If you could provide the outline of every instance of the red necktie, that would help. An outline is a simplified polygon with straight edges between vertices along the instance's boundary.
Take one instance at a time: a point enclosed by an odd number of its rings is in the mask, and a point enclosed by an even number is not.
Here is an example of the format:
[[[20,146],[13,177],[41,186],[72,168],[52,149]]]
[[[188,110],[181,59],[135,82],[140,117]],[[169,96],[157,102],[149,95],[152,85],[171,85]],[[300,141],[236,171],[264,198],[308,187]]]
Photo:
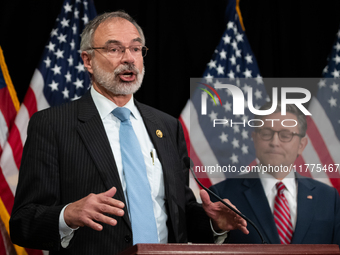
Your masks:
[[[275,198],[274,211],[274,220],[276,224],[278,231],[281,243],[282,244],[290,244],[292,238],[293,230],[290,214],[290,211],[287,199],[286,198],[283,193],[284,189],[286,188],[284,184],[282,182],[278,182],[276,185],[277,190],[277,194]]]

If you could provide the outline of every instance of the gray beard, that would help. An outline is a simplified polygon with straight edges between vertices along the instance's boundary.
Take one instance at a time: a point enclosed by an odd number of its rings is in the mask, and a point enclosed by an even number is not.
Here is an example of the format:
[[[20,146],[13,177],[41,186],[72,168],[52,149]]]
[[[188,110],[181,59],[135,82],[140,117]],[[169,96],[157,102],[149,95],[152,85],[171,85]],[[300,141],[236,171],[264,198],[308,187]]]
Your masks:
[[[96,83],[104,88],[109,91],[116,95],[125,95],[134,94],[141,86],[144,77],[145,71],[144,65],[141,74],[135,66],[130,64],[118,66],[113,72],[107,72],[100,68],[94,60],[93,65],[93,77]],[[122,72],[128,70],[136,72],[136,81],[132,82],[127,82],[121,81],[118,75]]]

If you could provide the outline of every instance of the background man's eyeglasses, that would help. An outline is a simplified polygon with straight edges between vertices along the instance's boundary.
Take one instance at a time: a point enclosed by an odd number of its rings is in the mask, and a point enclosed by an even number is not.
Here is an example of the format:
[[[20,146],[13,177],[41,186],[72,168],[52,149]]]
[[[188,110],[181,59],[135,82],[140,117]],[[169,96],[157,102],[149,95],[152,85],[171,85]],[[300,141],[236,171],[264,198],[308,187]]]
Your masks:
[[[294,136],[304,137],[304,136],[295,132],[291,132],[287,130],[276,131],[269,129],[256,129],[255,132],[257,132],[262,140],[267,141],[271,140],[276,132],[277,133],[278,133],[279,140],[282,142],[290,142]]]

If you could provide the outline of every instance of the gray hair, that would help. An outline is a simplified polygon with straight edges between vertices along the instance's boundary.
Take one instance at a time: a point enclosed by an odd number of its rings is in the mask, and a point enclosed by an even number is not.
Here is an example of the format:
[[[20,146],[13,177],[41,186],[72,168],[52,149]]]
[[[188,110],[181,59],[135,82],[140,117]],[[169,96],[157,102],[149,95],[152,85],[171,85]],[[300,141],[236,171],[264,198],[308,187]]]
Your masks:
[[[306,117],[295,104],[287,104],[286,107],[286,112],[288,112],[294,114],[297,118],[298,126],[300,134],[304,136],[306,135],[307,127],[307,122]],[[272,104],[272,102],[267,102],[259,109],[262,110],[267,110],[271,108]],[[281,112],[281,103],[282,102],[278,101],[276,111],[275,109],[274,113]],[[254,115],[254,118],[257,119],[261,119],[265,116]]]
[[[123,11],[118,11],[114,12],[106,13],[100,15],[96,17],[87,24],[82,33],[81,36],[80,50],[82,51],[86,51],[90,54],[92,54],[93,50],[91,48],[93,44],[94,34],[95,30],[97,29],[100,24],[110,19],[117,18],[122,18],[127,20],[133,24],[136,28],[139,33],[140,36],[142,41],[142,44],[145,45],[145,39],[143,31],[139,25],[137,23],[130,15]]]

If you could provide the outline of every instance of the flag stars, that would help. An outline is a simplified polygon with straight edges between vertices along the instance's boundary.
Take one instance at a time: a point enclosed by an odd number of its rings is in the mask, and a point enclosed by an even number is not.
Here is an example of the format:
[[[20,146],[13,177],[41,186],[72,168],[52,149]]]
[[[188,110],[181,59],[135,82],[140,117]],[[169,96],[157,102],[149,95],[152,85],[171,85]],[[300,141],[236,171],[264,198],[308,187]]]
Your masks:
[[[64,17],[63,20],[61,22],[62,27],[64,28],[65,27],[69,27],[69,24],[70,20],[66,20]]]
[[[231,38],[230,35],[229,37],[227,33],[223,38],[224,44],[230,44],[231,40]]]
[[[55,29],[52,29],[51,33],[51,37],[59,35],[57,34],[58,28]]]
[[[66,14],[68,12],[72,12],[72,5],[69,5],[68,1],[64,7]]]
[[[234,133],[240,133],[240,129],[238,125],[234,124],[232,128],[233,128]]]
[[[56,55],[57,59],[62,58],[64,58],[63,53],[64,55],[64,51],[62,51],[59,49],[57,49],[57,52],[54,52],[54,55]]]
[[[69,66],[73,66],[73,60],[74,60],[71,54],[70,56],[67,60],[69,64]]]
[[[77,19],[79,19],[79,12],[76,7],[74,13],[74,18]]]
[[[340,63],[340,56],[338,55],[336,55],[334,59],[333,57],[333,59],[337,65],[338,64]]]
[[[263,84],[263,78],[258,74],[256,78],[255,79],[257,82],[257,84]]]
[[[327,73],[328,71],[328,66],[327,66],[323,69],[323,73]]]
[[[237,148],[241,147],[239,145],[239,139],[238,141],[235,137],[232,142],[231,142],[233,146],[234,149]]]
[[[215,120],[213,119],[217,119],[217,115],[218,115],[216,112],[212,111],[209,115],[209,116],[212,122],[213,121]]]
[[[331,107],[336,107],[337,105],[336,101],[338,100],[332,97],[328,100],[328,101]]]
[[[226,59],[226,55],[227,53],[226,50],[225,52],[223,48],[222,51],[218,54],[220,54],[220,59]]]
[[[214,101],[211,97],[211,101],[214,106],[217,105],[215,106],[220,105],[220,103],[218,98],[215,94],[214,96]],[[215,103],[216,101],[216,105]]]
[[[51,87],[51,90],[54,91],[58,91],[58,83],[57,83],[53,80],[52,79],[52,83],[47,86]]]
[[[250,56],[248,52],[246,57],[245,55],[245,57],[247,64],[252,64],[253,62],[251,54]]]
[[[50,67],[51,61],[49,57],[47,56],[46,60],[44,60],[45,64],[46,64],[46,68]]]
[[[228,142],[228,134],[225,134],[223,131],[222,133],[219,137],[221,141],[221,143]]]
[[[72,77],[69,71],[68,71],[66,75],[65,74],[66,82],[71,82],[71,77]]]
[[[74,96],[71,100],[73,101],[81,98],[76,94],[74,94]]]
[[[49,52],[52,51],[54,51],[55,44],[54,44],[50,41],[48,45],[45,47],[48,48]]]
[[[236,36],[236,40],[239,42],[243,42],[243,36],[245,35],[241,34],[237,34]]]
[[[219,63],[219,66],[215,69],[217,69],[217,73],[223,75],[224,75],[224,70],[223,65],[222,67]]]
[[[216,61],[210,60],[209,64],[208,62],[209,69],[216,68]]]
[[[75,67],[78,71],[78,73],[81,72],[85,72],[85,70],[84,65],[79,62],[77,66]]]
[[[237,27],[235,25],[233,29],[234,30],[234,34],[237,34],[238,30],[237,32]]]
[[[66,37],[67,35],[60,34],[59,37],[56,38],[59,40],[59,43],[66,42]]]
[[[339,78],[340,76],[340,72],[338,70],[334,69],[334,71],[330,74],[332,74],[334,78]]]
[[[233,153],[231,157],[230,156],[230,160],[231,160],[233,164],[237,164],[239,161],[238,160],[238,156],[237,155]]]
[[[244,73],[243,71],[243,73],[246,79],[247,78],[251,78],[252,77],[251,74],[252,71],[247,68],[246,69]]]
[[[229,58],[230,61],[232,65],[236,65],[236,58],[233,54],[233,56]]]
[[[227,102],[223,105],[223,106],[226,112],[231,111],[231,103]]]
[[[83,80],[79,80],[79,78],[77,78],[76,82],[73,82],[73,83],[76,87],[76,89],[81,88],[85,87],[83,85],[84,80],[83,82]]]
[[[224,122],[223,124],[223,128],[228,127],[230,126],[229,122],[226,116],[225,115],[224,120],[226,120],[225,124]]]
[[[252,87],[246,84],[245,83],[242,89],[244,92],[244,93],[248,94],[249,89],[252,89]]]
[[[236,68],[236,72],[239,73],[240,73],[240,65],[237,65]]]
[[[241,135],[243,139],[248,139],[249,138],[248,133],[249,132],[245,130],[245,129],[243,129]]]
[[[335,51],[340,51],[340,43],[338,41],[337,44],[333,47],[337,50]]]
[[[208,73],[205,77],[204,77],[207,83],[212,83],[213,81],[213,79],[214,77]]]
[[[227,24],[227,28],[229,29],[233,29],[234,23],[231,21],[230,20]]]
[[[242,119],[243,120],[246,122],[248,122],[249,116],[248,115],[244,115]],[[246,108],[246,107],[245,106],[245,108]]]
[[[262,91],[258,90],[257,88],[254,94],[256,98],[257,99],[261,99],[262,97]]]
[[[241,148],[242,154],[248,154],[248,145],[247,147],[244,143]]]
[[[51,69],[54,73],[54,75],[59,74],[61,74],[61,66],[57,66],[57,64],[55,64],[54,68],[51,68]]]
[[[62,92],[63,96],[64,99],[69,98],[69,90],[67,88],[66,86]]]
[[[71,48],[71,50],[73,50],[75,49],[75,43],[73,38],[70,44]]]
[[[339,84],[336,84],[335,82],[329,87],[331,88],[333,93],[335,92],[339,92]]]
[[[87,11],[88,6],[88,2],[87,1],[84,1],[83,5],[84,3],[84,7]]]
[[[237,42],[234,40],[231,44],[235,51],[236,50],[238,49],[237,46]]]
[[[84,17],[82,19],[84,23],[85,26],[89,21],[89,20],[86,14],[84,14]],[[84,3],[85,5],[85,2]]]
[[[231,69],[229,73],[228,72],[228,77],[232,80],[236,79],[235,78],[235,74]]]
[[[321,79],[318,83],[319,88],[327,87],[326,86],[326,80],[325,79]]]
[[[241,58],[242,57],[241,52],[242,51],[237,49],[235,52],[235,54],[237,58]]]
[[[72,28],[73,32],[73,34],[76,34],[77,32],[77,28],[76,24],[73,24]]]
[[[217,88],[218,85],[222,85],[222,83],[217,79],[216,78],[214,85],[214,86],[216,90],[220,90],[223,88]]]

